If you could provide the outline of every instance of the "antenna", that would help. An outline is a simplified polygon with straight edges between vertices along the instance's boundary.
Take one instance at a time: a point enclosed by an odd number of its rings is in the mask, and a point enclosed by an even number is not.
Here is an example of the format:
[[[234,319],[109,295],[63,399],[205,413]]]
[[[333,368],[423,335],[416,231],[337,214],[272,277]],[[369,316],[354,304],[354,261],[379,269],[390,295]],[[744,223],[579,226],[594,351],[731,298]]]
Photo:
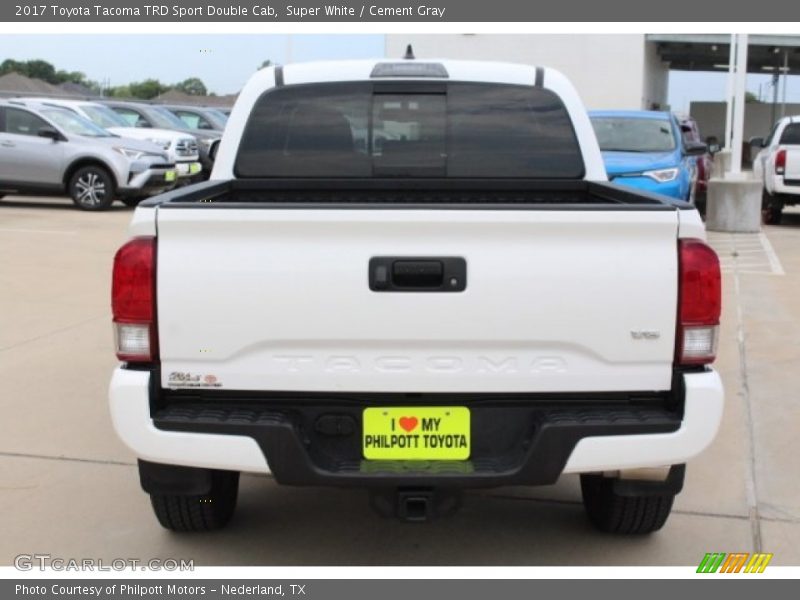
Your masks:
[[[403,58],[407,60],[411,60],[415,59],[415,57],[412,46],[411,44],[408,44],[406,50],[405,54]]]

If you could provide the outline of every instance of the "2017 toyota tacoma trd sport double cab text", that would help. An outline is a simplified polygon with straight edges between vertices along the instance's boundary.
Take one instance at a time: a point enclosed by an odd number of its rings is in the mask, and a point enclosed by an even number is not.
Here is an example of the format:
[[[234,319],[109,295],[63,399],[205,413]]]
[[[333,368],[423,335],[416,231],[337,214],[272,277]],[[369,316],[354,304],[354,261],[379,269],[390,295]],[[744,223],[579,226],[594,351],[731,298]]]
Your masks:
[[[240,472],[270,473],[279,484],[368,488],[375,509],[410,521],[450,513],[460,502],[460,490],[493,486],[553,484],[563,473],[580,474],[585,508],[593,525],[610,532],[645,533],[661,528],[683,483],[685,463],[710,444],[721,420],[724,396],[719,376],[708,366],[714,359],[720,313],[720,269],[697,212],[690,204],[608,183],[596,138],[576,91],[562,75],[550,69],[495,63],[408,60],[312,63],[262,69],[246,84],[234,108],[209,182],[149,199],[135,210],[128,241],[115,255],[112,299],[119,366],[110,385],[111,412],[117,433],[139,458],[140,481],[162,526],[175,530],[205,530],[226,525],[235,509]]]

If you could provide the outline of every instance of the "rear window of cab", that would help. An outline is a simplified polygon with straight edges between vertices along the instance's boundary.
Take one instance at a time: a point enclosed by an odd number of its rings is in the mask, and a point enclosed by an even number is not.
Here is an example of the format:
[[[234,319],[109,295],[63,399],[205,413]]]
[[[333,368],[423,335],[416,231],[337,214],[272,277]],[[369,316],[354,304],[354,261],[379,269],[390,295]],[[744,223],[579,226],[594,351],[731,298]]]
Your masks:
[[[800,123],[791,123],[786,126],[781,135],[779,144],[788,145],[800,145]]]
[[[300,177],[334,178],[411,177],[581,179],[585,172],[581,152],[567,109],[556,94],[542,87],[452,82],[422,86],[411,82],[384,84],[356,82],[348,83],[299,85],[274,88],[262,95],[256,103],[244,131],[235,164],[235,174],[241,178]]]

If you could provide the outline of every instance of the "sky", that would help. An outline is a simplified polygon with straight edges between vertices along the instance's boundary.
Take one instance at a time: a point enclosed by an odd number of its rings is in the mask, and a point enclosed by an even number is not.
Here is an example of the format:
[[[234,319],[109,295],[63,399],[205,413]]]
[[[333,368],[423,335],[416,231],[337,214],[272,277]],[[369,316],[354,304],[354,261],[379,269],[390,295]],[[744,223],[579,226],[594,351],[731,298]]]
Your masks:
[[[176,83],[191,77],[200,77],[210,91],[220,94],[236,93],[267,58],[275,63],[317,60],[384,57],[384,35],[254,35],[247,34],[211,35],[12,35],[2,34],[0,38],[0,62],[8,58],[23,60],[40,58],[52,63],[60,70],[84,72],[89,79],[100,81],[110,80],[109,85],[114,86],[155,77],[164,83]]]
[[[91,80],[104,81],[113,86],[155,77],[165,83],[176,83],[190,77],[199,76],[211,91],[221,94],[236,93],[256,69],[267,59],[284,64],[298,61],[384,57],[384,35],[253,35],[249,34],[223,35],[87,35],[4,35],[0,36],[0,63],[7,58],[19,60],[39,58],[49,61],[59,69],[84,72]],[[670,73],[668,102],[674,110],[687,112],[691,100],[722,100],[725,94],[726,73],[676,72]],[[747,88],[752,92],[772,99],[768,75],[749,75]],[[786,100],[800,102],[800,77],[789,77]]]

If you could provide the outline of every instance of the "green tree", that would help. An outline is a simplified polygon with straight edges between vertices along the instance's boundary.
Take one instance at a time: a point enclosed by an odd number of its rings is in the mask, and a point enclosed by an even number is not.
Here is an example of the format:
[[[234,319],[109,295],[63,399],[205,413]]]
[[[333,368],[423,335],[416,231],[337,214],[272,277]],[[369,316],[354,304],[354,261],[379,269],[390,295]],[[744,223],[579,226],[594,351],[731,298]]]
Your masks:
[[[207,89],[202,80],[196,77],[192,77],[174,85],[173,88],[189,95],[196,96],[203,96],[207,95]]]
[[[20,62],[13,59],[5,59],[0,65],[0,75],[3,75],[14,72],[22,74],[25,74],[26,69],[24,64]]]
[[[131,97],[142,99],[151,99],[168,90],[170,88],[159,81],[155,79],[148,79],[140,82],[131,82],[128,86]]]
[[[92,87],[93,83],[87,79],[85,74],[77,71],[56,70],[52,64],[46,61],[38,59],[26,61],[17,61],[13,59],[6,59],[0,66],[0,75],[15,72],[28,77],[43,80],[52,84],[58,84],[66,82],[71,82]]]
[[[90,83],[87,79],[84,73],[75,71],[70,72],[62,70],[58,70],[55,74],[56,80],[60,83],[68,82],[85,85],[90,88]]]
[[[127,85],[121,86],[115,86],[110,88],[105,91],[108,96],[122,98],[132,98],[131,88]]]
[[[50,63],[43,60],[31,60],[26,62],[27,68],[27,72],[24,74],[32,78],[43,80],[52,84],[57,84],[59,82],[56,76],[56,68]]]
[[[760,103],[760,101],[758,97],[752,92],[746,90],[745,95],[745,103]]]
[[[12,59],[7,59],[0,66],[0,72],[3,74],[15,72],[28,77],[40,79],[52,83],[58,83],[56,76],[56,71],[54,66],[49,62],[42,60],[17,61]]]

